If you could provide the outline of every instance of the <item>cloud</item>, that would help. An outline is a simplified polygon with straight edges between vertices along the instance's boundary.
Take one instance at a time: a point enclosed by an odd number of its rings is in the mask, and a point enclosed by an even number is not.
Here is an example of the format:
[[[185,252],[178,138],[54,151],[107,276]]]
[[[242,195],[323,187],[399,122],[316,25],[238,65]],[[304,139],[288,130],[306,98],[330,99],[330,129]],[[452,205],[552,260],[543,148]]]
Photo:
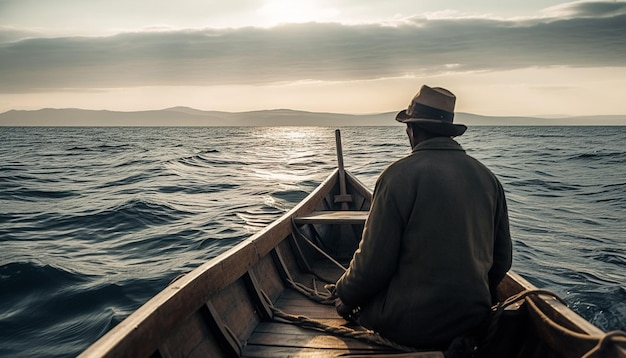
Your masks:
[[[0,44],[5,43],[13,42],[29,38],[41,37],[41,33],[30,30],[25,30],[7,26],[0,26]]]
[[[578,1],[562,4],[561,4],[545,9],[544,11],[548,16],[561,17],[612,17],[626,14],[626,2],[620,1],[621,2],[613,1]]]
[[[551,66],[592,67],[624,67],[626,52],[626,17],[622,5],[610,7],[612,3],[572,3],[568,9],[577,15],[569,18],[520,21],[502,21],[475,18],[430,20],[422,17],[411,18],[395,26],[368,25],[345,25],[333,23],[290,24],[271,28],[251,28],[137,32],[105,37],[36,38],[0,44],[0,93],[15,93],[73,88],[113,88],[143,86],[199,86],[233,84],[255,84],[309,80],[334,81],[373,79],[448,72],[485,71]],[[1,40],[6,31],[0,28]]]

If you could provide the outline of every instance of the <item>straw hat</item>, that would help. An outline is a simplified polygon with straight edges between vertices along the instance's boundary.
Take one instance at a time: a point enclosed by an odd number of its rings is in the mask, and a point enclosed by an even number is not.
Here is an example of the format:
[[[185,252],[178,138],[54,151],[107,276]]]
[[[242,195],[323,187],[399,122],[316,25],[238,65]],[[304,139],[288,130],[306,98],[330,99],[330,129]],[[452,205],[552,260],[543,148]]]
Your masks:
[[[443,88],[437,87],[432,88],[424,84],[420,90],[414,97],[406,110],[402,110],[397,114],[396,119],[398,122],[414,124],[422,128],[427,131],[448,136],[459,136],[463,134],[467,128],[464,124],[453,124],[454,113],[454,109],[456,98],[451,92]]]

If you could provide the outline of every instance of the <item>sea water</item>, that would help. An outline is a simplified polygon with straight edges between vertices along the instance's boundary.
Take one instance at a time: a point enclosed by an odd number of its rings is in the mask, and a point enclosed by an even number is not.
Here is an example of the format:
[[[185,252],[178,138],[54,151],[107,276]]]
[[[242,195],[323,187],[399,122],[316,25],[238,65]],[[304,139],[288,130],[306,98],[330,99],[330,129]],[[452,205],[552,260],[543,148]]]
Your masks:
[[[74,356],[103,335],[178,276],[213,258],[281,216],[314,189],[336,166],[334,128],[308,127],[148,128],[5,128],[0,128],[0,356],[21,357],[39,356],[56,357]],[[473,127],[457,139],[469,154],[482,161],[500,178],[507,195],[514,248],[513,269],[538,287],[552,290],[567,301],[571,308],[604,330],[626,330],[626,127]],[[371,188],[386,165],[410,153],[403,127],[342,127],[345,167]]]

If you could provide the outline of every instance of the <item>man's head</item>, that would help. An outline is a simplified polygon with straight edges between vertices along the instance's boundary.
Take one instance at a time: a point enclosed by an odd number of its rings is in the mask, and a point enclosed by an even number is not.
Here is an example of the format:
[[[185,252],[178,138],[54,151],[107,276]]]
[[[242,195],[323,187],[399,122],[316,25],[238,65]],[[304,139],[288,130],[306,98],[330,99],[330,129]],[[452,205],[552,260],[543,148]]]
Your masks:
[[[463,134],[467,128],[465,125],[453,123],[454,113],[454,109],[456,98],[451,92],[443,88],[437,87],[431,87],[423,85],[420,90],[414,97],[406,110],[401,111],[397,114],[396,120],[411,126],[417,126],[422,129],[435,135],[444,136],[459,136]]]

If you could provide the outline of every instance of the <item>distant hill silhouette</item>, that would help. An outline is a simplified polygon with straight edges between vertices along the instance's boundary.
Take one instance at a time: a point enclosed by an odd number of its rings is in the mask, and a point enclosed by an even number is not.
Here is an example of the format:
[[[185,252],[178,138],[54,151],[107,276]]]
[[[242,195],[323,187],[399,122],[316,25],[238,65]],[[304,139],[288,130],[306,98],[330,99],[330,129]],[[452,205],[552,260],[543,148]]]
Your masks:
[[[396,112],[369,114],[344,114],[300,111],[287,109],[265,110],[242,112],[204,111],[186,107],[174,107],[160,110],[136,111],[129,112],[101,110],[89,110],[69,108],[64,109],[12,110],[0,114],[0,126],[331,126],[387,126],[400,125],[394,121]],[[528,125],[532,126],[553,125],[626,125],[626,116],[619,115],[611,116],[589,116],[554,118],[520,117],[506,117],[484,116],[466,113],[456,113],[455,122],[479,126]]]

